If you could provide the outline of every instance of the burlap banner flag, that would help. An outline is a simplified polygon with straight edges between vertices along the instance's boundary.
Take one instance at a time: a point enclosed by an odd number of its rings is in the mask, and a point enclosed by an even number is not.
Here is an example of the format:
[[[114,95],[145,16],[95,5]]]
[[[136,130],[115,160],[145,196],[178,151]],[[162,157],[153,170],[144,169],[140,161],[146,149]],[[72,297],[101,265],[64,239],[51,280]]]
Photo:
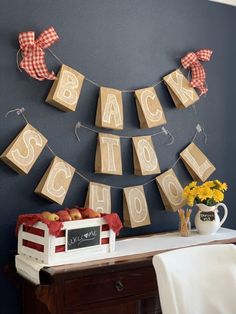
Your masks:
[[[97,105],[96,122],[95,121],[96,126],[105,128],[116,129],[123,129],[123,108],[122,95],[121,91],[114,89],[104,87],[100,87],[100,92]]]
[[[144,136],[140,137],[132,137],[133,147],[134,171],[136,175],[146,175],[157,174],[161,172],[160,169],[159,164],[151,136]]]
[[[184,164],[195,181],[200,181],[205,182],[208,178],[216,169],[214,166],[203,153],[194,143],[192,143],[180,153],[180,156]]]
[[[133,228],[148,225],[151,223],[150,220],[148,208],[144,192],[144,190],[143,186],[135,186],[131,187],[128,187],[123,189],[123,208],[124,222],[124,226]]]
[[[149,128],[156,127],[161,125],[166,124],[166,119],[161,105],[154,88],[153,87],[149,87],[149,88],[140,89],[135,91],[135,97],[138,115],[140,123],[140,128]]]
[[[89,185],[85,203],[84,207],[86,208],[88,207],[93,209],[98,212],[107,214],[111,213],[111,188],[110,186],[97,183],[93,182],[90,182]]]
[[[35,194],[36,193],[49,200],[58,204],[62,205],[63,203],[69,188],[75,171],[75,168],[58,157],[54,157],[49,167],[43,176],[41,180],[35,190]]]
[[[120,137],[115,135],[100,133],[99,132],[98,136],[96,152],[95,165],[95,171],[96,173],[100,173],[118,175],[122,175],[122,161],[121,156]]]
[[[28,174],[31,169],[35,163],[42,151],[47,143],[47,139],[37,130],[29,124],[27,124],[6,149],[0,157],[2,161],[6,163],[10,167],[18,173],[21,174]]]
[[[175,70],[175,71],[167,75],[163,78],[165,83],[174,102],[176,107],[180,109],[181,108],[186,108],[198,101],[199,99],[198,95],[194,88],[190,86],[190,83],[180,70]]]
[[[46,102],[58,108],[63,111],[75,111],[82,87],[84,79],[83,75],[75,70],[63,64],[59,72],[55,81],[54,81],[50,91],[47,97]]]
[[[174,169],[169,169],[169,170],[160,175],[156,178],[156,182],[159,189],[162,200],[166,209],[171,211],[175,211],[179,209],[186,204],[186,200],[183,197],[183,189],[180,183],[173,170]]]

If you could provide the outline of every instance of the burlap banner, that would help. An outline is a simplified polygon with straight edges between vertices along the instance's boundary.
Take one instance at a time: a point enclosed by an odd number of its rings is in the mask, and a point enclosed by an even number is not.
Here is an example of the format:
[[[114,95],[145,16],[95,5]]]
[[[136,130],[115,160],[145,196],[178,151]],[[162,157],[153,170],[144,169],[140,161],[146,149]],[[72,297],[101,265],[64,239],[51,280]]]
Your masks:
[[[178,179],[173,170],[174,169],[169,169],[169,170],[160,175],[156,178],[156,180],[161,196],[165,209],[172,211],[175,211],[179,209],[186,204],[186,202],[182,195],[183,189]]]
[[[209,61],[213,51],[204,49],[196,52],[191,52],[181,59],[182,67],[186,69],[191,69],[192,77],[190,82],[178,68],[166,76],[162,80],[149,87],[132,90],[120,90],[101,86],[95,82],[86,78],[83,74],[66,65],[62,64],[57,76],[47,70],[44,50],[59,38],[53,28],[48,28],[43,34],[52,41],[44,47],[37,40],[34,45],[40,45],[40,58],[37,54],[39,49],[32,49],[32,45],[26,40],[26,33],[20,33],[19,38],[20,48],[17,55],[23,58],[18,65],[34,78],[40,80],[50,79],[54,81],[45,101],[63,111],[76,111],[84,79],[100,88],[97,104],[96,120],[95,124],[99,127],[120,130],[124,129],[124,119],[122,94],[128,92],[134,92],[140,128],[151,128],[161,126],[167,123],[165,115],[155,89],[160,83],[164,82],[177,108],[187,108],[199,100],[199,96],[194,88],[198,88],[201,92],[200,96],[207,92],[205,70],[199,61]],[[30,125],[24,115],[20,112],[27,123],[25,127],[5,150],[1,156],[2,160],[13,169],[19,173],[27,174],[33,166],[46,145],[54,157],[49,167],[34,191],[48,200],[62,205],[70,186],[74,173],[86,180],[89,184],[85,205],[103,213],[111,213],[111,188],[116,186],[109,186],[90,181],[71,165],[58,157],[47,144],[47,139],[38,131]],[[120,136],[111,134],[98,133],[98,137],[95,164],[95,172],[104,174],[117,175],[123,175]],[[168,130],[162,127],[162,131],[148,136],[132,137],[134,169],[135,175],[148,175],[161,173],[156,151],[151,137],[162,132],[172,137],[171,144],[174,139]],[[123,188],[124,200],[124,217],[125,225],[134,228],[150,224],[150,220],[147,203],[144,191],[144,187],[142,185]],[[182,196],[182,187],[172,168],[146,183],[156,180],[165,208],[172,211],[179,209],[185,202]],[[214,166],[193,142],[179,154],[181,158],[192,177],[196,180],[205,181],[215,170]],[[28,59],[26,51],[30,51],[33,57]],[[34,60],[39,62],[35,68]],[[52,53],[61,63],[60,59]],[[19,109],[14,110],[18,113]]]
[[[190,145],[183,150],[180,154],[180,156],[184,164],[192,177],[195,181],[202,181],[202,182],[206,181],[209,177],[216,169],[214,166],[199,148],[193,143],[190,144]]]
[[[157,174],[161,172],[160,169],[158,160],[152,140],[151,136],[144,136],[140,137],[134,137],[132,138],[133,146],[133,153],[134,171],[136,175],[146,175]]]
[[[2,161],[3,161],[14,170],[20,174],[28,174],[31,169],[40,155],[44,148],[47,143],[47,139],[37,130],[34,127],[27,123],[27,124],[11,143],[5,150],[0,157]]]
[[[94,182],[90,182],[89,185],[85,203],[84,207],[92,208],[93,209],[100,213],[107,213],[107,214],[111,213],[111,188],[110,186]]]
[[[83,75],[75,70],[63,64],[59,72],[55,81],[54,81],[49,93],[45,101],[63,111],[75,111],[82,87],[84,79]]]
[[[140,128],[149,128],[156,127],[161,125],[166,124],[166,120],[163,109],[158,98],[154,88],[150,87],[148,88],[137,90],[135,92],[135,97],[137,108],[138,115],[140,123]]]
[[[131,186],[133,187],[128,187],[123,189],[123,208],[124,222],[124,226],[133,228],[148,225],[152,222],[150,222],[149,212],[147,204],[143,186]]]
[[[154,88],[163,80],[177,108],[186,108],[192,105],[200,99],[195,89],[192,87],[190,82],[179,69],[177,69],[162,78],[164,79],[153,86],[129,91],[134,93],[136,103],[138,116],[139,120],[140,128],[151,128],[160,126],[167,123],[164,111]],[[46,100],[50,104],[64,111],[75,111],[85,77],[81,73],[63,64],[51,88]],[[120,130],[124,128],[124,119],[122,94],[130,90],[121,90],[100,86],[100,90],[97,105],[95,125],[99,127]]]
[[[122,161],[121,156],[120,137],[115,135],[101,133],[100,132],[98,136],[97,145],[95,163],[95,172],[100,173],[110,174],[117,175],[122,175]]]
[[[36,193],[49,200],[58,204],[62,205],[70,186],[75,170],[75,168],[58,157],[54,157],[49,167],[43,176],[41,180],[35,190],[35,194]]]
[[[109,88],[101,87],[100,90],[97,107],[96,122],[95,121],[96,126],[105,128],[118,129],[123,129],[123,110],[122,95],[121,91]]]
[[[35,189],[36,193],[52,202],[62,205],[70,187],[73,176],[75,173],[84,179],[89,183],[87,195],[85,203],[85,207],[89,207],[101,213],[108,213],[112,212],[111,188],[118,188],[123,190],[123,198],[124,222],[125,226],[133,228],[144,226],[150,224],[150,216],[143,186],[155,180],[159,189],[164,205],[165,209],[175,211],[185,205],[185,201],[182,194],[183,189],[179,181],[172,168],[156,177],[148,181],[143,185],[126,187],[125,188],[101,184],[96,182],[91,182],[75,168],[65,161],[59,158],[47,143],[47,139],[37,130],[33,126],[29,124],[21,109],[16,109],[10,112],[16,112],[24,118],[26,125],[1,155],[1,159],[14,170],[21,174],[27,174],[35,163],[37,159],[46,145],[54,157],[50,165]],[[120,137],[115,135],[99,133],[96,154],[96,172],[117,175],[122,175],[122,163]],[[205,131],[198,124],[192,141],[180,154],[180,156],[173,166],[181,159],[194,180],[199,180],[204,181],[214,172],[215,168],[213,165],[198,147],[193,142],[199,132]],[[132,137],[135,174],[143,175],[158,174],[161,172],[158,160],[151,136],[143,136],[139,137]]]
[[[190,86],[190,84],[186,77],[184,76],[180,70],[177,70],[169,74],[164,77],[164,81],[173,100],[175,104],[175,105],[178,109],[185,108],[186,108],[198,101],[199,99],[198,95],[194,88]]]

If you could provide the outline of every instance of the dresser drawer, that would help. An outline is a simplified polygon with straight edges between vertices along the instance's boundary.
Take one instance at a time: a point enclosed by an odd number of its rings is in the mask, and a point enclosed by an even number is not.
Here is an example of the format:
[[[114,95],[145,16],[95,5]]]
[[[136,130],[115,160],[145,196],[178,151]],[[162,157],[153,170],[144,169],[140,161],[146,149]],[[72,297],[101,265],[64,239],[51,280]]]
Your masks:
[[[147,290],[150,294],[150,291],[157,292],[156,276],[153,269],[143,268],[117,272],[108,272],[107,274],[103,274],[67,280],[65,281],[64,292],[64,298],[65,306],[67,307],[105,301],[123,297],[144,295]]]

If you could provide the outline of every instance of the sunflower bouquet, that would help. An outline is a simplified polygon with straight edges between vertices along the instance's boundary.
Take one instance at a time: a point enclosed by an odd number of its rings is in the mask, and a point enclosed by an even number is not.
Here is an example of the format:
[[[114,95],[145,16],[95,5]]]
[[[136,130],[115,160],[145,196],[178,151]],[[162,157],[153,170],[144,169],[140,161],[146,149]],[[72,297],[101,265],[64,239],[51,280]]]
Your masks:
[[[202,203],[208,206],[213,206],[220,202],[224,201],[224,192],[228,190],[227,189],[228,187],[226,183],[223,183],[218,180],[214,180],[212,181],[208,181],[200,185],[195,181],[192,182],[184,188],[183,193],[183,197],[187,200],[187,204],[192,207],[195,203],[197,204]]]

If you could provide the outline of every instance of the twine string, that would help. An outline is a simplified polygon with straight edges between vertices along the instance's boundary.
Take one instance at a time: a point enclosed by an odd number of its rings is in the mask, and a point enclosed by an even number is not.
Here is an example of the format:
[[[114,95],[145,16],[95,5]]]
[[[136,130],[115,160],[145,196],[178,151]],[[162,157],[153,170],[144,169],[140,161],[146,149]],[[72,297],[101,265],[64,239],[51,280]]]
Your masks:
[[[47,144],[46,145],[46,146],[54,157],[56,157],[56,155],[52,148]]]
[[[7,118],[9,114],[14,113],[18,114],[16,115],[21,115],[23,119],[24,119],[27,124],[29,123],[24,113],[25,112],[25,108],[23,106],[22,108],[18,108],[10,110],[5,114],[5,118]]]
[[[198,133],[202,132],[197,130],[196,131],[191,142],[194,142],[198,134]]]
[[[76,137],[79,142],[80,142],[79,131],[82,128],[89,130],[91,132],[98,134],[101,132],[99,131],[94,129],[87,126],[83,124],[79,121],[78,121],[75,126],[74,131]],[[164,134],[169,136],[170,138],[170,142],[167,144],[165,145],[171,145],[173,144],[175,140],[174,137],[169,130],[162,126],[161,131],[156,132],[150,135],[152,137],[161,134],[165,133]],[[123,138],[130,139],[136,137],[140,137],[140,135],[133,136],[121,135],[117,135],[121,138]]]
[[[171,145],[175,142],[175,138],[174,137],[170,132],[170,131],[163,126],[162,129],[165,134],[165,135],[169,135],[170,139],[170,142],[166,144],[167,146]]]
[[[204,144],[207,145],[208,141],[208,137],[206,133],[204,128],[202,126],[202,130],[204,137]]]
[[[135,88],[137,89],[118,89],[123,93],[133,93],[138,89],[140,88]],[[84,80],[85,80],[100,88],[102,85],[97,83],[94,81],[90,79],[85,76]],[[164,83],[164,79],[161,79],[161,80],[151,85],[147,86],[148,87],[152,87],[154,88],[161,84],[163,81]],[[178,70],[182,68],[182,64],[180,67],[175,70]]]
[[[80,128],[81,128],[81,122],[78,121],[76,124],[74,129],[75,135],[78,141],[80,142],[80,138],[78,133]]]
[[[193,104],[192,107],[192,109],[195,115],[197,115],[197,110],[195,104]]]
[[[61,59],[54,53],[52,49],[48,48],[47,48],[49,52],[50,52],[52,56],[54,56],[57,61],[62,65],[63,63]]]
[[[19,65],[19,55],[21,51],[21,49],[19,48],[16,55],[16,59],[17,67],[20,72],[22,72],[22,71]]]
[[[85,80],[96,86],[100,88],[102,86],[100,85],[94,81],[86,77],[83,79]]]
[[[145,186],[152,182],[156,180],[156,175],[154,178],[150,180],[143,184],[141,185]]]
[[[172,168],[176,168],[175,167],[180,160],[182,158],[179,156],[172,166],[171,168],[174,169]]]
[[[80,172],[76,169],[75,172],[75,174],[79,175],[79,176],[85,180],[85,181],[89,182],[91,181]]]

